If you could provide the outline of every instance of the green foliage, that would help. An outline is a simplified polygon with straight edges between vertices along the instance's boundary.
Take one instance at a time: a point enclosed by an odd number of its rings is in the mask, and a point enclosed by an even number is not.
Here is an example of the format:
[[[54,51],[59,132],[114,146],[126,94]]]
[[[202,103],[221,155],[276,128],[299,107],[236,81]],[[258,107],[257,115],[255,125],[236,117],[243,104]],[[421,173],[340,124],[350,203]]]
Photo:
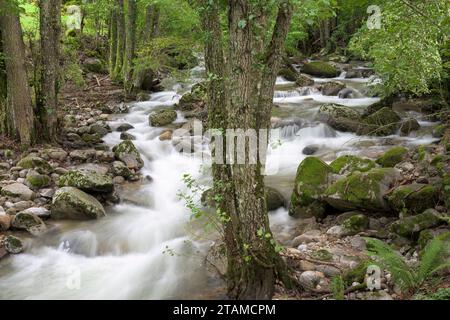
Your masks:
[[[418,265],[409,265],[402,256],[395,251],[388,245],[378,239],[366,238],[368,253],[380,263],[382,267],[390,272],[396,284],[407,294],[412,294],[418,290],[423,284],[439,271],[450,266],[445,260],[450,248],[450,233],[446,233],[432,239],[423,250]]]
[[[450,300],[450,288],[441,288],[436,291],[437,292],[427,294],[423,294],[421,293],[414,296],[414,299],[417,300]]]
[[[355,35],[350,43],[350,50],[355,54],[365,59],[373,59],[376,72],[382,78],[384,86],[380,87],[381,93],[387,96],[396,92],[405,91],[418,95],[430,92],[430,84],[435,81],[441,81],[443,74],[443,67],[440,52],[444,39],[444,19],[448,13],[444,0],[433,0],[433,6],[429,2],[417,1],[412,1],[411,7],[399,0],[387,1],[382,7],[382,14],[381,29],[369,29],[365,24]]]
[[[344,300],[345,298],[345,286],[344,281],[341,275],[337,275],[333,277],[331,281],[331,290],[333,294],[333,298],[337,300]]]

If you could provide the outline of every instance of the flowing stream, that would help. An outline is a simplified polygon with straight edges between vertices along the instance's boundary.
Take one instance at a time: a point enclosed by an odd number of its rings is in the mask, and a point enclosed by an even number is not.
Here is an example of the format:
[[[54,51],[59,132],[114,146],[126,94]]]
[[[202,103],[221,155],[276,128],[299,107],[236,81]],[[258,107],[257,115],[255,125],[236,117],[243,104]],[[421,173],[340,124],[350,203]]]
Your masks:
[[[190,80],[186,83],[170,83],[165,86],[171,90],[152,94],[149,101],[134,103],[127,115],[118,115],[110,124],[114,131],[103,139],[111,146],[120,142],[119,133],[113,129],[125,121],[135,127],[128,132],[136,136],[135,144],[141,153],[145,163],[141,175],[152,177],[151,181],[131,184],[122,191],[125,201],[109,209],[107,217],[95,221],[79,222],[65,222],[52,221],[51,230],[44,236],[26,241],[27,250],[23,254],[12,256],[0,263],[0,299],[182,299],[223,298],[223,283],[207,269],[203,259],[213,240],[192,235],[202,234],[200,227],[190,220],[190,212],[177,194],[185,189],[182,177],[186,172],[203,184],[208,185],[210,179],[199,159],[177,152],[170,141],[159,141],[159,135],[164,129],[149,127],[148,116],[152,111],[173,106],[190,86],[201,79],[204,68],[198,67],[192,70]],[[378,138],[360,137],[350,133],[337,132],[326,125],[315,121],[315,115],[322,103],[338,103],[350,107],[363,108],[379,100],[363,96],[368,79],[344,79],[345,73],[337,78],[361,94],[353,99],[340,99],[336,96],[324,96],[315,88],[297,88],[294,84],[279,77],[274,98],[275,108],[273,116],[278,119],[281,130],[281,142],[270,148],[267,161],[269,170],[277,173],[266,177],[267,184],[278,189],[288,200],[292,190],[295,173],[299,164],[306,156],[302,152],[305,147],[314,146],[317,150],[316,155],[328,162],[343,154],[355,154],[373,158],[393,144],[412,145],[425,144],[433,141],[429,128],[433,123],[419,121],[423,129],[406,137],[394,136]],[[285,208],[270,213],[272,227],[280,243],[287,243],[295,236],[290,233],[296,222],[289,217]],[[419,114],[403,111],[403,116],[420,118]],[[314,79],[320,84],[331,79]],[[177,122],[185,121],[179,113]]]

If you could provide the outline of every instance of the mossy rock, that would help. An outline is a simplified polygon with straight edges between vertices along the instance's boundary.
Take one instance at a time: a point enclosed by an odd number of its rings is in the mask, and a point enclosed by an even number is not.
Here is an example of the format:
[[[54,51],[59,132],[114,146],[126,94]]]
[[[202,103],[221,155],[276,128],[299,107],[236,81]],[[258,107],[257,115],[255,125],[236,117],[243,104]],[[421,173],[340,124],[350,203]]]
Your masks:
[[[279,71],[278,75],[282,77],[286,80],[289,81],[293,81],[293,82],[297,80],[297,73],[292,70],[288,68],[283,68]]]
[[[331,261],[333,257],[331,253],[328,250],[324,249],[319,249],[321,250],[314,251],[310,254],[311,258],[322,261]]]
[[[28,156],[26,157],[21,159],[16,165],[25,169],[34,169],[40,173],[45,174],[49,173],[53,171],[52,167],[48,162],[41,158],[36,156]]]
[[[361,117],[360,113],[352,108],[338,105],[334,104],[325,104],[320,107],[318,113],[317,117],[319,121],[326,122],[328,125],[336,130],[346,132],[357,132],[361,125]]]
[[[139,169],[143,167],[144,163],[141,157],[139,152],[131,140],[126,140],[113,147],[112,151],[114,152],[116,159],[120,160],[126,164],[128,168],[135,168]]]
[[[333,170],[334,173],[338,174],[342,174],[346,172],[352,172],[356,171],[365,172],[370,170],[375,167],[375,163],[369,159],[364,159],[356,156],[350,155],[345,155],[338,158],[331,163],[330,166]]]
[[[39,189],[50,185],[51,180],[49,176],[40,174],[36,172],[29,172],[27,175],[26,179],[29,184],[30,185],[34,188]]]
[[[58,183],[59,187],[69,186],[77,188],[87,192],[92,192],[109,193],[114,190],[114,185],[111,177],[106,175],[100,174],[94,171],[90,170],[72,170],[67,173],[63,175],[59,178]]]
[[[404,185],[397,187],[388,197],[388,202],[393,209],[398,212],[405,212],[409,215],[412,215],[420,213],[429,208],[434,208],[439,201],[439,188],[432,185],[413,183],[415,184]]]
[[[45,225],[43,221],[37,216],[33,214],[26,212],[18,212],[13,218],[11,222],[11,226],[17,229],[22,229],[27,230],[33,227]]]
[[[344,229],[344,235],[351,236],[363,231],[368,227],[369,223],[369,219],[366,215],[362,214],[357,214],[350,217],[343,222],[342,226]]]
[[[429,242],[433,239],[437,237],[444,237],[450,240],[450,229],[446,228],[441,228],[443,229],[426,229],[421,231],[418,238],[417,243],[420,249],[424,249]]]
[[[443,216],[433,209],[428,209],[420,214],[413,216],[406,217],[398,220],[391,224],[390,229],[393,232],[403,237],[411,239],[417,239],[421,231],[427,229],[435,227],[441,225],[445,223]]]
[[[345,272],[342,277],[344,282],[347,287],[350,287],[354,282],[363,283],[364,283],[368,267],[374,264],[373,261],[369,260],[364,260],[359,263],[352,269]]]
[[[386,168],[390,167],[394,167],[397,164],[403,161],[404,158],[408,151],[409,150],[404,147],[398,146],[399,147],[394,147],[389,150],[386,152],[376,160],[376,163]]]
[[[303,67],[302,68],[302,72],[311,75],[323,78],[333,78],[339,76],[340,72],[337,68],[330,64],[326,62],[316,61],[313,62],[305,63]]]
[[[265,187],[265,191],[266,203],[268,211],[272,211],[282,207],[286,207],[286,202],[284,198],[280,192],[273,188],[269,187]]]
[[[330,81],[332,82],[328,82],[322,85],[322,94],[326,96],[337,96],[340,91],[345,88],[346,88],[346,85],[344,83],[336,81]]]
[[[177,115],[176,111],[169,109],[164,109],[166,110],[162,110],[152,113],[149,117],[149,122],[150,126],[156,127],[160,127],[168,125],[175,121],[177,117]]]
[[[300,74],[295,81],[297,86],[304,87],[313,86],[315,82],[314,81],[313,79],[306,75],[302,74]]]
[[[387,107],[385,107],[363,119],[364,125],[359,128],[358,134],[362,135],[379,136],[386,136],[390,135],[395,134],[400,126],[401,119],[399,115],[391,109]]]
[[[304,218],[313,216],[317,217],[324,216],[326,205],[322,200],[323,193],[328,186],[329,174],[333,171],[328,165],[318,158],[314,157],[306,157],[299,166],[297,171],[294,188],[289,209],[289,213],[291,216]]]
[[[358,210],[381,211],[389,211],[390,207],[384,198],[384,196],[389,189],[391,184],[399,178],[399,174],[398,170],[390,168],[374,168],[367,172],[363,172],[355,171],[348,176],[340,179],[326,189],[325,193],[325,199],[328,204],[337,209],[343,211]]]
[[[70,187],[64,187],[57,190],[53,197],[51,211],[51,215],[53,219],[66,219],[79,220],[96,219],[106,215],[104,208],[98,200],[86,193],[76,188]]]
[[[401,134],[404,136],[406,136],[410,134],[411,132],[416,131],[420,129],[420,125],[416,119],[412,118],[411,118],[402,122],[400,129]]]
[[[18,254],[22,252],[23,250],[23,245],[22,241],[18,238],[14,236],[10,235],[7,235],[2,241],[6,251],[12,254]]]
[[[113,162],[112,170],[114,175],[119,176],[121,176],[127,179],[131,178],[133,174],[131,171],[123,162],[119,161],[114,161],[116,162]]]

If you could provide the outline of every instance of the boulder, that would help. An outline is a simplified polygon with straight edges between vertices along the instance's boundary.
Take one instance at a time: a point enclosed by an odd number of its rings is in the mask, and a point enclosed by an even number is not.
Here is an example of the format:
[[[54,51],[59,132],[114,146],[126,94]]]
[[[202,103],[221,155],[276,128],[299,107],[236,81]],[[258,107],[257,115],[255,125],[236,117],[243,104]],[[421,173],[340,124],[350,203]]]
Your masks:
[[[26,177],[27,184],[33,188],[34,188],[38,189],[49,186],[51,182],[51,180],[49,176],[41,174],[36,171],[33,170],[29,170]]]
[[[50,217],[51,213],[49,210],[43,207],[30,207],[20,212],[28,214],[32,214],[38,217],[38,218],[45,219]]]
[[[296,85],[300,86],[301,87],[306,87],[313,86],[315,82],[314,81],[312,78],[304,74],[299,74],[296,80]]]
[[[336,130],[347,132],[356,132],[360,129],[361,123],[361,116],[359,112],[349,107],[342,106],[333,104],[325,104],[320,107],[317,116],[319,121],[326,122],[330,126]]]
[[[421,231],[427,229],[432,228],[445,223],[445,221],[442,216],[436,210],[432,209],[428,209],[420,214],[413,216],[406,217],[398,220],[391,224],[390,229],[395,233],[403,237],[417,239]]]
[[[191,92],[185,93],[180,99],[178,106],[179,109],[185,112],[188,111],[192,111],[200,108],[201,109],[205,107],[205,104],[207,91],[206,83],[197,83],[191,88]]]
[[[162,110],[152,113],[149,117],[149,122],[150,126],[156,127],[160,127],[168,125],[175,121],[177,117],[177,115],[176,111],[169,109],[164,109],[166,110]]]
[[[356,171],[365,172],[370,170],[375,167],[375,163],[372,160],[360,158],[356,156],[350,155],[345,155],[338,158],[331,163],[330,166],[333,170],[334,173],[339,174],[343,174],[347,172],[351,172]]]
[[[275,189],[273,188],[267,187],[265,188],[266,192],[266,202],[268,211],[276,210],[277,209],[283,207],[285,207],[286,203],[286,202],[282,194]]]
[[[6,251],[12,254],[17,254],[22,252],[23,250],[23,245],[22,241],[18,238],[14,236],[10,235],[8,235],[2,240],[3,244],[4,248],[5,246]]]
[[[391,168],[374,168],[367,172],[362,172],[356,171],[347,176],[340,179],[328,187],[325,192],[325,199],[328,204],[336,209],[344,211],[357,210],[382,211],[389,211],[390,207],[384,197],[391,185],[399,179],[400,175],[398,170]]]
[[[419,184],[416,183],[397,187],[388,197],[388,201],[393,210],[400,212],[404,212],[408,215],[412,215],[420,213],[429,208],[434,208],[439,201],[439,188],[435,186],[426,184]]]
[[[325,213],[325,204],[322,200],[323,193],[328,186],[329,174],[333,171],[328,165],[318,158],[314,157],[307,157],[301,163],[298,168],[295,180],[294,189],[291,197],[291,201],[289,209],[290,216],[306,218],[313,216],[320,217]]]
[[[364,125],[359,127],[358,134],[362,135],[381,136],[386,136],[391,135],[396,133],[400,126],[401,119],[399,115],[391,109],[387,107],[383,107],[383,108],[376,112],[364,118],[363,121]]]
[[[335,81],[331,81],[333,82],[328,82],[323,85],[322,86],[322,94],[326,96],[337,96],[341,90],[345,88],[346,87],[343,83]]]
[[[123,162],[119,161],[114,161],[112,167],[112,171],[115,176],[121,176],[125,178],[126,179],[130,178],[133,174],[131,171]]]
[[[35,229],[36,228],[45,229],[45,223],[37,216],[33,214],[28,212],[23,211],[18,213],[12,218],[11,225],[13,228],[25,230]]]
[[[131,134],[126,132],[122,132],[120,135],[120,139],[123,140],[136,140],[136,137],[135,136]]]
[[[403,121],[400,127],[400,129],[401,135],[406,136],[408,136],[411,132],[416,131],[420,129],[420,125],[417,120],[413,118],[406,119],[408,120]]]
[[[15,183],[4,186],[1,190],[1,194],[6,196],[15,197],[19,198],[23,200],[30,200],[34,199],[35,195],[33,191],[29,188],[23,184],[19,183]]]
[[[366,215],[362,214],[355,214],[357,215],[353,215],[345,220],[342,224],[343,230],[342,235],[347,236],[351,236],[363,231],[369,226],[369,219]]]
[[[98,200],[84,192],[78,189],[71,187],[64,187],[58,190],[57,190],[52,200],[51,213],[53,219],[70,219],[77,220],[96,219],[106,215],[104,208]]]
[[[28,156],[26,157],[21,159],[16,165],[25,169],[34,169],[40,173],[45,174],[47,174],[53,171],[52,167],[48,162],[41,158],[36,156]]]
[[[133,143],[129,140],[125,140],[114,147],[113,149],[116,159],[120,160],[126,164],[128,168],[133,169],[139,169],[143,167],[144,163],[141,157],[139,152]]]
[[[89,132],[90,134],[94,134],[100,137],[100,138],[106,135],[110,132],[110,127],[106,124],[99,123],[95,123],[89,126]]]
[[[339,76],[340,72],[337,68],[330,64],[326,62],[316,61],[308,63],[305,63],[301,71],[304,73],[315,76],[323,78],[333,78]]]
[[[82,64],[82,67],[85,72],[101,73],[105,73],[106,71],[106,69],[103,63],[100,59],[91,57],[85,58]]]
[[[132,125],[127,123],[124,123],[120,125],[116,128],[116,131],[121,132],[125,132],[129,130],[134,129],[134,125],[133,127]]]
[[[376,163],[386,168],[387,167],[393,167],[397,164],[403,161],[404,158],[408,151],[409,150],[404,147],[398,146],[399,147],[394,147],[389,150],[386,152],[376,160]]]
[[[289,68],[281,68],[278,73],[278,75],[282,77],[286,80],[289,81],[293,81],[293,82],[297,80],[297,74],[296,72]]]
[[[71,170],[67,173],[61,176],[58,181],[58,186],[61,187],[68,186],[77,188],[87,192],[92,192],[109,193],[114,190],[114,185],[110,176],[91,170],[79,169],[81,170]]]

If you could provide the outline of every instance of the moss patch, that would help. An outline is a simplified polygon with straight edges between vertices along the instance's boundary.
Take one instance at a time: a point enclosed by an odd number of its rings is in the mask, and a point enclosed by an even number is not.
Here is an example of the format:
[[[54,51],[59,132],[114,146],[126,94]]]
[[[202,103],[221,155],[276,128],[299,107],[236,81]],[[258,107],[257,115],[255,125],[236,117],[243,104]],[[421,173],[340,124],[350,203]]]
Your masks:
[[[375,167],[375,163],[369,159],[363,159],[356,156],[350,155],[345,155],[340,157],[333,161],[330,165],[334,172],[338,174],[342,174],[345,172],[349,172],[358,171],[365,172],[370,170]]]
[[[389,150],[383,155],[376,160],[376,164],[377,163],[383,167],[387,168],[388,167],[393,167],[397,164],[404,160],[404,156],[408,153],[408,149],[398,146],[400,147],[394,147]]]
[[[391,194],[388,198],[388,201],[391,207],[398,212],[406,211],[409,214],[415,214],[422,213],[424,210],[435,207],[439,200],[439,189],[433,185],[419,184],[411,184],[397,187]]]
[[[340,72],[337,68],[330,64],[326,62],[316,61],[308,63],[307,64],[306,62],[302,68],[302,72],[311,75],[326,78],[333,78],[339,76]]]

